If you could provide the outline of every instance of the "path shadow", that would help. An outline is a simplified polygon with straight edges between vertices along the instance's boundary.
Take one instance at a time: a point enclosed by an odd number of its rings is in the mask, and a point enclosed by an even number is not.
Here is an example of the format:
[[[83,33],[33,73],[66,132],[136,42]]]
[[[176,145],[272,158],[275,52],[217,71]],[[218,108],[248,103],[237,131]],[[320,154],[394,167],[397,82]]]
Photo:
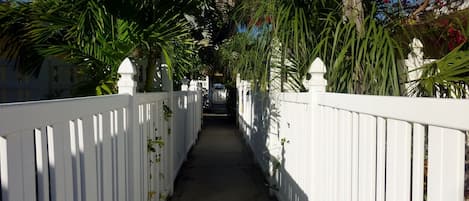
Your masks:
[[[276,201],[269,194],[267,186],[261,171],[255,162],[248,147],[243,142],[242,137],[236,128],[235,124],[228,115],[223,116],[219,114],[209,114],[204,116],[204,125],[198,141],[189,154],[188,159],[184,164],[176,180],[174,193],[170,200],[173,201]]]
[[[282,201],[308,201],[308,197],[304,189],[300,186],[286,169],[285,166],[287,159],[285,156],[286,151],[285,147],[286,139],[281,139],[280,134],[281,116],[280,108],[277,101],[271,101],[278,97],[273,97],[267,92],[255,91],[249,90],[245,91],[241,90],[239,94],[241,102],[237,106],[250,109],[250,111],[243,111],[254,115],[247,115],[245,120],[242,116],[237,118],[240,131],[243,133],[243,138],[250,148],[265,177],[268,182],[270,193],[277,196]],[[245,104],[249,104],[246,108]]]

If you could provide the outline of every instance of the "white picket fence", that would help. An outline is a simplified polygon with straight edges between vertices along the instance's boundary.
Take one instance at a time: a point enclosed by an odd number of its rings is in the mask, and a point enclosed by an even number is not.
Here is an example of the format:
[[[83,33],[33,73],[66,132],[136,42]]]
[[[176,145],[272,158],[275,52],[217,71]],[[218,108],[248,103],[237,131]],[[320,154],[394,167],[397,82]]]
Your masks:
[[[135,93],[136,85],[132,78],[136,70],[127,58],[118,70],[122,77],[119,82],[119,95],[8,104],[0,104],[0,165],[1,201],[67,201],[108,201],[160,200],[171,194],[176,175],[190,148],[194,144],[201,127],[201,93],[194,91],[151,93]],[[164,141],[164,146],[154,146],[155,152],[147,151],[149,139]],[[165,119],[164,105],[172,108],[172,117]],[[172,100],[184,100],[184,104],[173,104]]]
[[[311,68],[310,93],[293,93],[269,94],[256,91],[245,81],[238,82],[239,125],[257,160],[268,176],[272,191],[282,201],[424,201],[462,201],[469,198],[465,195],[466,155],[466,144],[469,127],[469,100],[372,96],[325,93],[324,65],[320,60],[316,60]]]

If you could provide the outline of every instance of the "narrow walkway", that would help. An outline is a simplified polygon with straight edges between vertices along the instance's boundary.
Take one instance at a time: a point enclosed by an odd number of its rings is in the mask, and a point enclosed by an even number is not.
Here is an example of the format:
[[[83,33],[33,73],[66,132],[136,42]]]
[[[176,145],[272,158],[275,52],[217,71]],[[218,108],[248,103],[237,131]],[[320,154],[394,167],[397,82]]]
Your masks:
[[[268,190],[266,186],[261,172],[254,162],[250,152],[243,142],[242,138],[236,129],[235,125],[225,116],[217,116],[212,115],[204,117],[204,127],[197,143],[190,154],[180,173],[176,182],[175,191],[170,201],[271,201],[275,199],[269,197]]]

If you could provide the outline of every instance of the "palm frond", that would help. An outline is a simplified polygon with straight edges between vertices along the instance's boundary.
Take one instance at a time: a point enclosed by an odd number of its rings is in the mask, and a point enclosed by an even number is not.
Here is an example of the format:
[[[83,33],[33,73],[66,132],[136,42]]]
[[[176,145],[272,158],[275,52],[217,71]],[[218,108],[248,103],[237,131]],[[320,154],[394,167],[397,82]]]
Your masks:
[[[411,86],[415,86],[411,89],[411,93],[418,96],[450,98],[469,98],[469,50],[463,50],[462,47],[467,44],[462,44],[456,48],[444,57],[432,63],[426,65],[416,70],[423,71],[420,79],[411,81]]]
[[[314,55],[318,56],[324,60],[327,65],[327,70],[328,90],[332,92],[382,95],[403,95],[403,90],[400,81],[400,77],[403,71],[397,64],[397,58],[401,58],[402,53],[397,44],[391,36],[386,28],[378,24],[373,16],[369,16],[365,19],[364,26],[364,36],[357,34],[355,26],[353,22],[344,23],[341,21],[329,24],[320,35],[321,39],[314,51]]]

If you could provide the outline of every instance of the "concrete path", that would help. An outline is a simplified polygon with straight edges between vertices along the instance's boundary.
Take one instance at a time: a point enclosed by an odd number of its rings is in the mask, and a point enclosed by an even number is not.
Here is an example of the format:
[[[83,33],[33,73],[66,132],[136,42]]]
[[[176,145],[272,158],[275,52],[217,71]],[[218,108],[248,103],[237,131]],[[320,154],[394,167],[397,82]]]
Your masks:
[[[179,174],[176,182],[174,194],[170,200],[173,201],[272,201],[276,199],[269,197],[267,188],[260,170],[254,162],[250,152],[243,142],[240,135],[236,129],[234,123],[230,122],[228,117],[220,115],[205,116],[204,123],[204,127],[197,144],[196,144]]]

